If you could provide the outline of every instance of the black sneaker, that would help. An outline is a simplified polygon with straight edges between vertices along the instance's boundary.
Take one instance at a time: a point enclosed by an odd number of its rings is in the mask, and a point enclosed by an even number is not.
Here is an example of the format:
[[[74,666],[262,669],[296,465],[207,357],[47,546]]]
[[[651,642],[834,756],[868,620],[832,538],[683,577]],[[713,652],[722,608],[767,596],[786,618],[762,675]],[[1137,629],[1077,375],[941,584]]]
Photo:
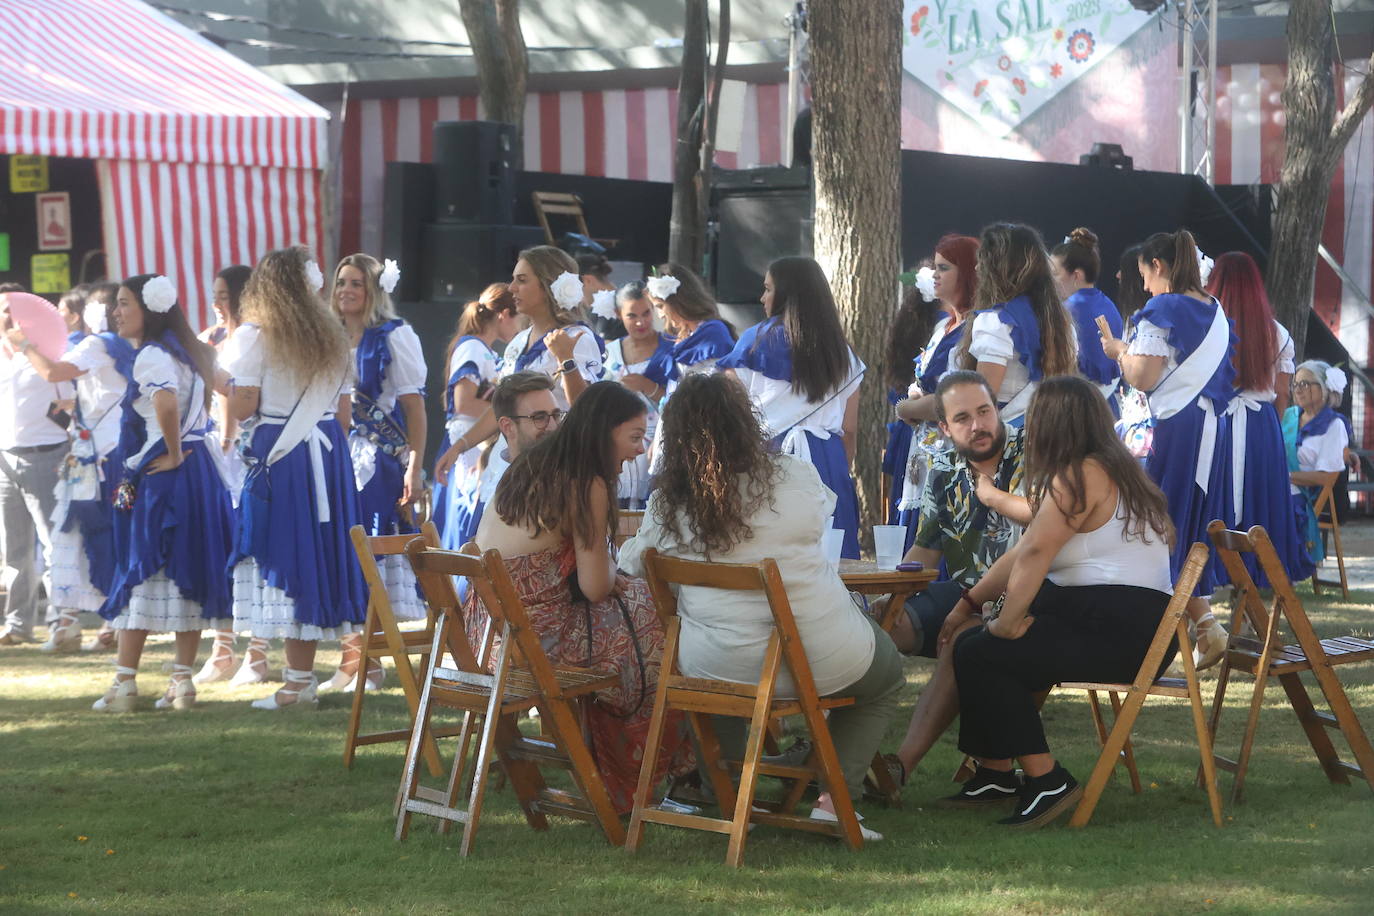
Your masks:
[[[1051,822],[1074,806],[1082,795],[1082,787],[1067,770],[1057,764],[1050,772],[1040,777],[1027,778],[1020,789],[1019,798],[1015,813],[996,822],[1001,825],[1030,829],[1035,829]]]
[[[1010,804],[1017,799],[1023,783],[1015,772],[994,770],[978,765],[973,776],[964,784],[958,793],[939,799],[934,803],[937,807],[948,808],[985,808],[991,806]]]

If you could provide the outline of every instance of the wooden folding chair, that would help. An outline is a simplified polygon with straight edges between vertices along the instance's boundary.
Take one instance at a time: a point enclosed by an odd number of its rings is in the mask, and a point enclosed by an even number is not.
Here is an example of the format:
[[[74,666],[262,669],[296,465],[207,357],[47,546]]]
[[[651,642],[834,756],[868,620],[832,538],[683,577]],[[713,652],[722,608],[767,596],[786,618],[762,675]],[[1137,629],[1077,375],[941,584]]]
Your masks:
[[[397,840],[406,838],[412,813],[438,817],[440,833],[446,833],[453,822],[465,824],[460,854],[470,853],[483,806],[487,772],[494,758],[499,760],[531,828],[547,830],[548,813],[595,821],[612,845],[624,844],[624,828],[584,739],[573,702],[619,684],[619,675],[551,664],[527,618],[523,605],[497,550],[478,556],[435,549],[415,538],[406,549],[430,608],[438,615],[430,654],[436,659],[447,649],[456,666],[432,665],[424,683],[401,782],[396,831]],[[435,705],[462,711],[465,720],[446,789],[438,792],[419,785],[417,764],[422,744],[433,732],[431,721]],[[465,576],[487,610],[490,618],[476,652],[469,642],[452,579]],[[480,727],[480,737],[467,808],[457,807],[467,756],[468,734]],[[580,795],[547,787],[540,768],[549,766],[569,769]],[[537,706],[547,739],[525,738],[518,729],[517,715]]]
[[[409,741],[413,727],[363,734],[359,734],[365,695],[365,674],[372,659],[391,658],[408,707],[412,727],[420,698],[420,686],[428,669],[435,618],[432,611],[428,612],[423,629],[399,629],[376,558],[404,555],[406,545],[417,536],[413,534],[369,537],[362,526],[354,526],[350,531],[353,546],[369,592],[368,609],[359,665],[360,676],[356,677],[351,710],[344,746],[344,766],[351,769],[358,746]],[[441,775],[442,767],[435,741],[430,736],[423,748],[424,758],[431,775]],[[420,538],[432,546],[439,546],[438,532],[432,522],[425,522],[421,528]],[[443,736],[457,734],[457,729],[442,729],[436,734]],[[418,667],[412,667],[411,656],[419,656]]]
[[[1339,572],[1339,582],[1320,579],[1320,568],[1314,570],[1311,580],[1314,594],[1321,595],[1321,586],[1335,587],[1339,585],[1344,600],[1349,600],[1349,591],[1340,532],[1340,525],[1334,500],[1333,487],[1340,476],[1340,472],[1327,472],[1322,475],[1323,482],[1319,493],[1314,503],[1313,509],[1320,535],[1325,543],[1327,531],[1330,533]]]
[[[546,235],[546,240],[549,245],[557,245],[556,237],[548,219],[549,215],[571,217],[578,233],[592,240],[580,197],[576,193],[535,191],[532,195],[533,204],[538,220]],[[606,248],[614,248],[618,241],[612,239],[593,239]]]
[[[725,833],[730,837],[725,862],[735,868],[741,864],[750,824],[765,824],[837,836],[854,849],[863,848],[861,832],[823,711],[853,704],[853,698],[819,698],[776,562],[768,558],[757,564],[706,563],[666,557],[649,548],[644,555],[647,580],[666,629],[665,648],[651,723],[625,847],[637,851],[647,822]],[[744,684],[683,676],[677,658],[680,627],[673,585],[765,593],[775,625],[764,655],[759,684]],[[683,710],[698,737],[701,754],[722,811],[734,812],[730,820],[672,812],[649,806],[654,770],[669,710]],[[769,723],[793,714],[805,719],[813,744],[811,758],[802,766],[773,765],[761,761]],[[721,760],[721,748],[709,718],[713,715],[747,718],[750,728],[737,791],[728,775],[734,762]],[[813,778],[832,796],[838,820],[829,823],[791,814]],[[783,802],[766,802],[754,798],[759,775],[779,776],[792,781]],[[797,699],[776,698],[778,676],[786,667],[798,693]]]
[[[1249,712],[1237,760],[1216,756],[1216,766],[1234,774],[1233,801],[1240,802],[1268,679],[1277,676],[1329,781],[1348,785],[1348,772],[1361,777],[1374,789],[1374,752],[1333,667],[1374,659],[1374,641],[1351,636],[1319,640],[1265,530],[1258,525],[1245,532],[1227,530],[1218,519],[1208,529],[1220,557],[1237,590],[1229,646],[1221,664],[1208,733],[1216,735],[1229,678],[1236,670],[1255,677]],[[1240,554],[1253,553],[1273,589],[1273,609],[1266,609]],[[1299,673],[1311,671],[1332,712],[1317,711]],[[1340,759],[1324,727],[1341,731],[1358,763],[1353,764]],[[1281,619],[1286,620],[1297,644],[1282,645],[1280,633]],[[1242,621],[1248,621],[1258,639],[1240,635]]]
[[[1221,805],[1211,742],[1187,628],[1187,606],[1208,559],[1208,550],[1205,544],[1195,543],[1189,551],[1160,624],[1132,683],[1064,682],[1058,685],[1062,689],[1104,692],[1111,696],[1116,715],[1085,788],[1084,793],[1069,822],[1071,827],[1083,827],[1088,823],[1111,774],[1121,760],[1137,717],[1148,696],[1163,696],[1186,699],[1190,702],[1200,752],[1204,783],[1208,796],[1214,825],[1222,826]],[[1156,677],[1170,644],[1176,638],[1185,678]],[[1133,791],[1140,792],[1138,777],[1133,779]],[[1124,702],[1117,698],[1124,694]]]
[[[618,514],[618,527],[614,538],[614,542],[617,549],[622,546],[627,540],[636,535],[643,522],[644,514],[643,510],[620,510]]]

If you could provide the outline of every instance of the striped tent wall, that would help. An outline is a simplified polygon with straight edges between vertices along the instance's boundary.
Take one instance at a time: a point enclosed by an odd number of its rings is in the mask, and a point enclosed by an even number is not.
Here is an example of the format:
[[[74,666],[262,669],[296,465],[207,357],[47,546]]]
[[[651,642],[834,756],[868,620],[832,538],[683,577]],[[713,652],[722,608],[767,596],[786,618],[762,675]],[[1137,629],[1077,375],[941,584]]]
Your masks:
[[[640,180],[671,182],[677,110],[676,88],[529,93],[526,102],[524,129],[525,166],[526,170]],[[385,163],[395,161],[432,162],[432,131],[435,121],[478,120],[483,112],[477,96],[442,96],[438,97],[350,100],[343,112],[335,107],[335,117],[341,117],[340,170],[340,247],[342,252],[380,251]],[[749,84],[744,95],[740,151],[716,153],[716,163],[728,169],[780,163],[791,127],[786,122],[785,84]]]

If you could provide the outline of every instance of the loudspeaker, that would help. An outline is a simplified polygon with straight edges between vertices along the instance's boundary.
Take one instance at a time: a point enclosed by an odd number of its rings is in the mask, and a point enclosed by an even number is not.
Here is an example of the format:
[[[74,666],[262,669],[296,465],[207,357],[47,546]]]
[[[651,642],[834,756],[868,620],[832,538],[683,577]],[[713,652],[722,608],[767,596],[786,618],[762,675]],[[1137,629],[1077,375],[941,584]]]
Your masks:
[[[476,298],[489,283],[509,280],[520,250],[546,243],[543,229],[536,226],[476,225],[449,222],[436,222],[423,227],[422,283],[421,298],[427,301],[466,301]]]
[[[812,200],[809,190],[787,189],[722,195],[717,202],[718,232],[716,242],[714,288],[719,302],[752,302],[759,298],[768,264],[779,257],[799,255],[810,256],[812,252]]]
[[[387,162],[385,166],[384,185],[384,203],[381,257],[395,260],[402,266],[401,278],[392,294],[394,301],[416,301],[421,298],[422,280],[421,262],[423,226],[435,219],[435,168],[429,163]]]
[[[492,225],[514,223],[514,174],[512,158],[516,133],[513,125],[484,121],[462,121],[458,122],[437,122],[434,126],[434,158],[437,174],[437,220]]]

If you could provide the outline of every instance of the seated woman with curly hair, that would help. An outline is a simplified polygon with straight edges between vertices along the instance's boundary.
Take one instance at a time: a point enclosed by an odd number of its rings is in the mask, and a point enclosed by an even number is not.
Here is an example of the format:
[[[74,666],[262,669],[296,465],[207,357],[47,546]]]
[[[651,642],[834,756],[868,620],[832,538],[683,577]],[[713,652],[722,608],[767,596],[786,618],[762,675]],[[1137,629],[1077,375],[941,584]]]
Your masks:
[[[819,694],[854,696],[854,705],[831,710],[828,723],[851,797],[860,798],[863,779],[896,706],[904,681],[900,657],[891,640],[853,604],[836,570],[828,564],[821,546],[824,532],[830,527],[836,499],[809,461],[771,453],[745,388],[727,375],[692,375],[683,379],[664,411],[663,463],[639,533],[622,547],[618,565],[633,576],[643,574],[642,553],[649,548],[684,559],[753,564],[770,557],[777,562]],[[757,683],[774,621],[763,592],[723,594],[715,590],[683,587],[679,596],[681,630],[679,663],[685,675],[748,684]],[[717,718],[712,719],[726,757],[741,758],[746,736],[744,719]],[[827,792],[819,797],[812,818],[834,820],[833,804]],[[789,677],[783,676],[778,695],[795,695]],[[881,835],[865,828],[865,839],[881,839]]]

